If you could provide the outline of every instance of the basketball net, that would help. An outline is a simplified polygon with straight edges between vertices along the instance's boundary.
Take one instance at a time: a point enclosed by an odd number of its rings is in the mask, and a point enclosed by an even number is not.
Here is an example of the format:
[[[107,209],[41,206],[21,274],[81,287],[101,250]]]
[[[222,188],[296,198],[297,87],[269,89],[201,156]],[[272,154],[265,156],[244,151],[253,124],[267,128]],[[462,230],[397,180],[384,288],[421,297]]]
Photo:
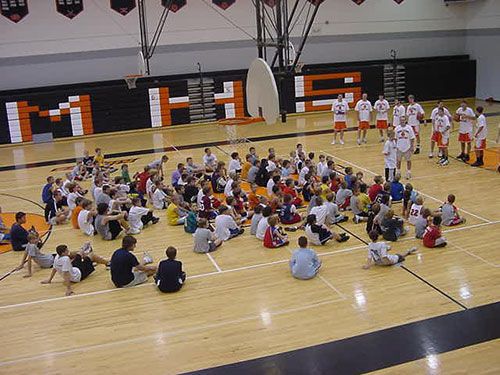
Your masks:
[[[124,77],[124,78],[128,87],[128,89],[135,89],[136,87],[136,83],[137,79],[142,77],[142,75],[128,75]]]

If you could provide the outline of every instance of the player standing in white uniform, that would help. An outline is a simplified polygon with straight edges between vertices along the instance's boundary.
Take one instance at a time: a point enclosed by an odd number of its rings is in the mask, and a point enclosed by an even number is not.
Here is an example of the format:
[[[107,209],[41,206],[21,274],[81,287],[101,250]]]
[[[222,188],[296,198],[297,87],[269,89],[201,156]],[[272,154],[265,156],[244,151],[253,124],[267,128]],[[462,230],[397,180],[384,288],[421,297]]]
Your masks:
[[[411,179],[411,156],[413,152],[414,143],[415,137],[412,127],[406,124],[406,120],[402,117],[401,124],[395,129],[397,152],[397,173],[401,174],[401,167],[402,159],[405,158],[407,163],[407,168],[406,179]]]
[[[369,129],[372,118],[371,114],[373,110],[372,104],[367,100],[368,96],[365,92],[362,95],[362,99],[357,102],[355,109],[358,113],[358,125],[357,144],[360,145],[362,141],[363,143],[367,143],[366,138],[367,129]],[[363,137],[361,141],[361,132],[363,132]]]
[[[401,119],[406,117],[406,110],[404,106],[401,104],[400,100],[396,99],[395,101],[395,105],[393,109],[393,120],[392,125],[394,129],[401,124]]]
[[[433,158],[434,156],[434,148],[436,143],[438,143],[439,135],[439,133],[436,127],[436,123],[435,120],[437,115],[440,108],[444,108],[444,114],[449,117],[450,122],[450,126],[452,119],[451,114],[448,109],[444,106],[444,102],[440,100],[436,108],[434,108],[431,114],[432,128],[432,132],[430,146],[431,144],[431,150],[429,154],[429,158]]]
[[[421,105],[415,101],[414,95],[409,95],[408,98],[409,104],[406,113],[408,121],[408,124],[412,127],[414,134],[416,137],[417,144],[414,153],[419,155],[420,151],[420,135],[419,131],[420,127],[420,121],[425,118],[425,113]]]
[[[458,139],[461,146],[461,153],[456,157],[466,162],[470,160],[469,154],[471,151],[471,144],[473,136],[473,127],[472,120],[476,119],[474,112],[470,107],[467,107],[467,103],[464,99],[460,104],[460,106],[455,113],[459,116],[459,137]]]
[[[379,131],[380,135],[379,141],[384,143],[384,135],[383,133],[385,129],[387,135],[388,123],[388,113],[390,109],[389,102],[385,98],[385,94],[380,94],[379,99],[375,102],[374,106],[376,113],[376,127]]]
[[[335,101],[334,99],[331,110],[334,112],[334,137],[331,144],[336,144],[337,133],[340,132],[340,144],[344,144],[344,130],[347,128],[346,123],[347,113],[349,109],[349,105],[347,101],[343,97],[340,93]]]
[[[486,118],[483,113],[485,109],[481,106],[476,107],[476,112],[478,116],[477,119],[476,130],[474,136],[475,140],[475,144],[476,162],[471,165],[476,167],[484,165],[483,157],[484,155],[484,151],[486,148],[486,140],[488,133],[487,123]]]
[[[435,128],[438,132],[437,141],[441,156],[441,159],[437,163],[444,166],[449,164],[448,157],[448,152],[449,140],[450,136],[451,124],[448,116],[446,115],[444,106],[438,109],[438,112],[435,118]]]
[[[396,167],[397,159],[397,147],[396,143],[394,130],[388,130],[388,138],[385,143],[384,148],[382,152],[384,154],[385,174],[386,181],[392,182],[394,179]]]

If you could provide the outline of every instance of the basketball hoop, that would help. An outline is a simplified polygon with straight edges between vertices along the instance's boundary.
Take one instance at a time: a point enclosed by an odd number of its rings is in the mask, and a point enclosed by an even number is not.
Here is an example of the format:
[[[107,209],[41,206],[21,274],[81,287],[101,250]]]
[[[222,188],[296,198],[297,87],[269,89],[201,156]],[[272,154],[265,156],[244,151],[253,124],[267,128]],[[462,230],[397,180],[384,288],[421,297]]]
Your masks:
[[[135,89],[136,87],[136,80],[144,76],[142,75],[126,75],[124,78],[127,84],[129,90],[130,89]]]
[[[295,73],[299,74],[302,73],[302,70],[304,66],[304,63],[300,62],[299,61],[295,67]]]

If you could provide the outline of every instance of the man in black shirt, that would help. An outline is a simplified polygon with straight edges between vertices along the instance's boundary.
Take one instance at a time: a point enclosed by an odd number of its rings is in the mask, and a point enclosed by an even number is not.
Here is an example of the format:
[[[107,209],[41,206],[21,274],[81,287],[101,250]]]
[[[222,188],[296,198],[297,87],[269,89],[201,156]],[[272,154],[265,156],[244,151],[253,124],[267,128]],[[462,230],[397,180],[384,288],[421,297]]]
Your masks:
[[[122,241],[122,247],[114,252],[111,259],[111,278],[116,287],[130,287],[141,284],[147,281],[149,276],[153,275],[157,271],[157,266],[147,266],[147,264],[154,262],[148,253],[144,253],[144,258],[142,263],[139,263],[136,257],[131,252],[135,249],[137,241],[133,236],[126,235]]]
[[[177,253],[176,247],[170,246],[166,249],[166,254],[168,259],[164,260],[159,263],[158,270],[154,278],[159,290],[165,293],[175,292],[181,289],[183,285],[186,278],[186,273],[182,271],[182,262],[175,260]]]
[[[61,191],[55,191],[50,199],[46,205],[45,210],[45,221],[51,225],[63,224],[68,220],[69,216],[69,209],[63,208],[63,197]]]
[[[24,251],[26,246],[28,242],[27,235],[28,237],[28,232],[22,225],[26,223],[26,214],[23,212],[17,212],[15,216],[16,222],[12,226],[10,230],[10,238],[13,250],[16,251]]]

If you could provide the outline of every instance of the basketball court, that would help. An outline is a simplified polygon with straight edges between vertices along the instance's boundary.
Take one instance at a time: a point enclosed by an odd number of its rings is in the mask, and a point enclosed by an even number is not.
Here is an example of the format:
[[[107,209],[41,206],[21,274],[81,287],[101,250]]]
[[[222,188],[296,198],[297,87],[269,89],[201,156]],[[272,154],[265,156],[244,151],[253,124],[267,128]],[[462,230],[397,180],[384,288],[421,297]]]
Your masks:
[[[75,294],[67,298],[59,275],[50,285],[41,285],[50,272],[34,266],[33,276],[25,279],[26,270],[11,272],[21,261],[22,254],[0,246],[0,320],[2,324],[0,374],[131,374],[146,371],[151,374],[496,374],[500,366],[500,325],[498,321],[500,293],[500,176],[497,170],[500,160],[500,148],[496,140],[500,118],[500,102],[485,100],[480,81],[473,96],[446,96],[445,105],[453,114],[464,98],[472,109],[483,105],[487,117],[488,135],[483,168],[470,167],[476,157],[471,151],[469,165],[454,157],[459,154],[458,123],[450,132],[449,166],[440,166],[428,156],[431,133],[430,113],[438,100],[421,100],[427,120],[421,124],[422,153],[413,157],[411,184],[424,199],[424,206],[436,211],[452,192],[457,198],[455,204],[467,223],[454,227],[442,227],[449,244],[445,248],[426,249],[413,232],[391,244],[393,253],[403,253],[414,245],[419,249],[401,264],[364,270],[369,239],[363,223],[355,224],[349,211],[349,221],[331,228],[351,235],[349,241],[312,247],[323,262],[317,277],[306,281],[292,278],[288,262],[303,231],[289,232],[290,245],[270,250],[248,232],[223,244],[217,251],[205,254],[193,253],[193,237],[180,227],[168,226],[165,211],[154,211],[161,221],[138,234],[137,257],[147,250],[157,262],[164,258],[167,246],[175,246],[188,278],[179,293],[161,294],[152,281],[132,288],[115,288],[105,267],[99,265],[91,276],[73,287]],[[301,108],[297,100],[268,107],[270,101],[288,99],[272,95],[273,87],[281,94],[288,84],[278,79],[260,94],[251,94],[254,101],[245,99],[242,116],[234,95],[217,104],[227,116],[208,122],[192,101],[186,108],[170,85],[170,100],[159,87],[157,100],[179,106],[168,113],[171,126],[140,126],[76,136],[56,136],[49,142],[24,141],[0,146],[0,204],[4,223],[10,227],[16,211],[28,212],[27,229],[33,224],[42,235],[44,253],[52,254],[60,243],[76,250],[87,240],[102,257],[110,257],[120,246],[120,241],[104,241],[98,236],[88,237],[68,224],[49,227],[43,219],[44,206],[39,197],[47,176],[63,177],[83,155],[83,150],[103,149],[107,162],[119,170],[122,164],[128,164],[131,175],[165,154],[169,159],[164,169],[167,181],[178,164],[191,157],[200,165],[206,146],[227,165],[234,150],[243,158],[251,146],[262,159],[274,147],[277,157],[286,159],[299,142],[309,152],[332,157],[340,174],[347,166],[363,173],[365,183],[372,183],[374,175],[384,175],[384,159],[377,129],[368,130],[367,144],[356,145],[357,117],[352,109],[348,114],[344,145],[333,144],[332,114],[321,101],[336,98],[336,92],[314,94],[317,102],[304,100],[304,112],[288,113],[285,122],[279,107]],[[235,23],[245,18],[237,11],[243,0],[220,6],[210,3],[196,7],[191,0],[167,17],[176,17],[195,9],[198,16],[226,18]],[[121,89],[133,96],[119,96],[127,105],[143,91],[150,100],[154,76],[143,71],[129,72],[127,86],[120,76]],[[37,112],[30,115],[33,134],[41,133],[42,124],[60,124],[50,117],[42,119],[44,110],[55,104],[41,98]],[[370,0],[374,3],[393,3],[385,16],[396,20],[399,11],[406,16],[416,1]],[[285,65],[306,61],[305,70],[315,48],[300,50],[300,43],[295,43],[293,54],[286,48]],[[105,101],[92,92],[93,130],[100,129],[97,118],[109,109],[110,125],[115,120]],[[477,12],[500,12],[494,1],[479,1],[468,4]],[[13,95],[16,101],[27,87],[9,87],[1,96]],[[323,76],[319,87],[311,85],[309,90],[341,90],[327,85]],[[353,14],[370,3],[348,1]],[[186,109],[192,110],[188,122],[176,124]],[[271,17],[277,9],[257,0]],[[312,6],[309,13],[319,12],[326,3]],[[306,32],[308,23],[304,13],[299,22]],[[110,8],[87,1],[88,8]],[[292,80],[308,74],[294,70]],[[396,214],[401,214],[401,203],[392,205]],[[276,123],[268,124],[262,117],[275,117]],[[481,75],[481,56],[477,60],[477,75]],[[36,6],[30,2],[30,17],[34,17]],[[322,67],[315,74],[334,74]],[[151,18],[149,38],[153,38],[154,22]],[[295,1],[288,1],[288,13],[292,12]],[[154,116],[147,111],[147,120],[154,124]],[[139,60],[143,70],[151,62]],[[85,17],[83,10],[71,23]],[[488,31],[498,39],[498,28]],[[251,61],[259,55],[255,46]],[[90,179],[80,183],[89,189]],[[268,47],[270,61],[275,50]],[[310,31],[320,26],[316,19]],[[69,89],[79,91],[74,81]],[[322,22],[329,17],[318,13]],[[202,117],[194,122],[193,113]],[[138,86],[129,89],[132,80]],[[40,89],[40,98],[48,92]],[[161,122],[168,118],[161,112]]]

